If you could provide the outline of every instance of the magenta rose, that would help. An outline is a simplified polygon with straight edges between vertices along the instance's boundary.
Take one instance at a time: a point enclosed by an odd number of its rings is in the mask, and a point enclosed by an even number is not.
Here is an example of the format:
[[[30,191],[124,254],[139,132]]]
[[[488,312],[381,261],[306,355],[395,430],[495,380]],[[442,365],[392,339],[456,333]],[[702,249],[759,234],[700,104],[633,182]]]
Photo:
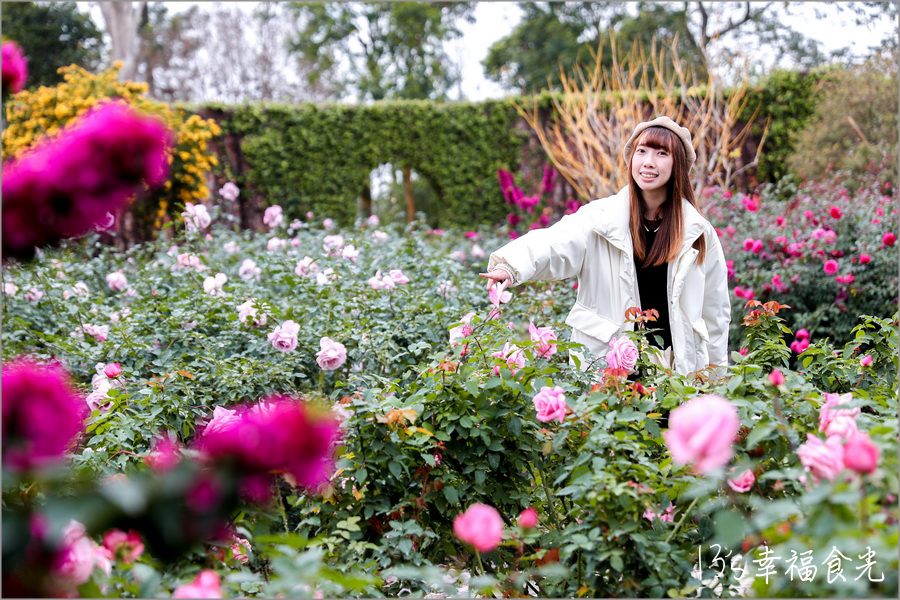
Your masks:
[[[537,412],[537,419],[542,422],[547,422],[556,419],[560,422],[564,421],[566,413],[566,403],[563,389],[558,386],[552,388],[544,386],[537,395],[532,399]]]
[[[300,326],[292,320],[288,320],[268,334],[268,339],[277,350],[284,352],[289,352],[295,349],[297,345]]]
[[[667,447],[677,465],[692,464],[697,471],[705,474],[725,466],[733,456],[732,443],[741,423],[736,408],[724,398],[714,395],[705,395],[696,397],[675,409],[670,413],[669,428],[664,434]]]
[[[756,478],[752,470],[747,469],[736,477],[728,479],[727,483],[730,488],[736,492],[741,493],[749,491],[755,482]]]
[[[330,371],[338,369],[346,362],[347,356],[346,348],[343,344],[334,341],[327,337],[322,337],[320,341],[320,350],[317,354],[317,362],[322,369]]]
[[[856,433],[850,437],[843,447],[843,460],[845,466],[859,473],[872,473],[877,466],[880,454],[878,447],[872,441],[868,435],[864,433]]]
[[[503,538],[503,521],[497,510],[490,506],[476,503],[469,507],[466,512],[457,516],[454,521],[454,533],[460,540],[473,546],[480,552],[487,552],[499,545]]]
[[[2,43],[2,89],[4,94],[13,94],[21,91],[24,87],[27,76],[27,61],[21,48],[16,42],[9,41]]]
[[[844,467],[843,457],[844,451],[840,438],[832,437],[823,443],[819,438],[812,434],[807,434],[809,440],[797,449],[797,454],[806,471],[811,473],[816,480],[822,479],[833,480]]]
[[[608,352],[606,356],[607,365],[611,368],[623,369],[628,372],[633,371],[636,365],[639,353],[636,344],[630,339],[624,336],[611,339]]]
[[[4,467],[16,470],[30,470],[61,461],[83,430],[84,420],[88,413],[84,398],[72,387],[68,373],[60,365],[43,365],[25,360],[19,360],[2,365],[2,450]]]

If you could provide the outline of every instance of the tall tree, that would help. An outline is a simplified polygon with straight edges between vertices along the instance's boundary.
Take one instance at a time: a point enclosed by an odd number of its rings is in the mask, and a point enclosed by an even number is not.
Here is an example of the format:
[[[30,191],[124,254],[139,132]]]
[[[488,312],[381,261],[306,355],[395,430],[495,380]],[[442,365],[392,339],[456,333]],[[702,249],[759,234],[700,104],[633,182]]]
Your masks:
[[[138,70],[142,39],[140,34],[141,28],[148,22],[147,1],[129,2],[113,1],[115,2],[99,2],[93,3],[100,8],[105,24],[105,28],[110,37],[111,61],[122,61],[123,66],[119,72],[119,80],[133,80]]]
[[[745,50],[763,48],[772,53],[776,63],[791,62],[793,66],[807,68],[825,62],[828,58],[817,43],[784,23],[782,17],[794,11],[796,3],[714,2],[654,3],[538,3],[520,4],[525,16],[511,34],[495,43],[483,63],[487,77],[512,90],[531,91],[547,87],[558,88],[560,66],[569,74],[576,59],[590,66],[591,51],[601,47],[604,62],[610,60],[608,30],[613,29],[618,47],[628,49],[638,40],[646,47],[653,36],[663,43],[670,42],[677,33],[679,56],[700,75],[712,66],[719,68],[753,57]],[[850,11],[859,23],[896,15],[896,5],[886,2],[859,2],[845,6],[838,3],[837,10]],[[740,47],[740,52],[729,48]]]
[[[612,43],[627,50],[637,41],[648,49],[654,36],[662,43],[666,43],[678,36],[682,62],[697,71],[705,70],[705,62],[701,53],[689,44],[686,18],[683,11],[662,4],[642,2],[630,6],[620,2],[603,3],[585,2],[538,2],[521,4],[525,16],[510,35],[497,41],[490,49],[483,63],[486,77],[499,83],[508,89],[529,92],[549,87],[559,89],[561,70],[571,77],[576,62],[591,67],[594,55],[599,51],[602,65],[609,69],[612,63]]]
[[[292,46],[297,54],[314,65],[314,77],[325,78],[338,83],[344,92],[355,92],[360,101],[393,98],[422,98],[443,99],[460,76],[444,48],[444,42],[460,36],[459,19],[473,20],[474,6],[465,2],[319,2],[315,3],[299,2],[290,4],[302,21]]]
[[[31,88],[43,85],[52,86],[62,81],[62,76],[56,72],[59,67],[75,64],[89,70],[95,69],[99,63],[103,47],[102,34],[88,14],[79,12],[76,2],[35,3],[31,2],[4,2],[2,10],[2,30],[4,39],[16,40],[29,60],[27,86]]]

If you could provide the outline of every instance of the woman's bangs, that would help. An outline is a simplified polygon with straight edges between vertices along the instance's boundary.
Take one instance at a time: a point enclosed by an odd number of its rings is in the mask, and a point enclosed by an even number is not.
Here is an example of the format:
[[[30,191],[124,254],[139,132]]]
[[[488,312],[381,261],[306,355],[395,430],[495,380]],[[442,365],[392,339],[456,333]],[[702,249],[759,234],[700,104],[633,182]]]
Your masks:
[[[666,128],[660,127],[650,127],[644,131],[636,142],[635,146],[642,144],[650,148],[657,149],[661,149],[673,153],[675,148],[675,144],[680,144],[681,142],[673,132]]]

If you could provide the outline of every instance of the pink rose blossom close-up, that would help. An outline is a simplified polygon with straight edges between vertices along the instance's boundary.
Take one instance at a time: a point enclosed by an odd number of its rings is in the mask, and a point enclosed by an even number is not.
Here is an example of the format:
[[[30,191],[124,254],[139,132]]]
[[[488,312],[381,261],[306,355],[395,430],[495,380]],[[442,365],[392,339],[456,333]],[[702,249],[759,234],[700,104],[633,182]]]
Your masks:
[[[860,366],[865,367],[869,366],[873,363],[873,359],[871,355],[864,355],[860,360]]]
[[[317,362],[322,369],[332,371],[341,367],[347,361],[347,353],[344,345],[327,337],[322,337],[320,341],[320,350],[316,356]]]
[[[613,337],[610,341],[609,348],[606,357],[607,365],[611,368],[623,369],[629,373],[633,371],[637,363],[639,352],[635,343],[629,338],[623,335],[617,338]]]
[[[518,518],[518,526],[527,529],[531,529],[537,526],[539,519],[537,511],[532,507],[528,507],[521,512]]]
[[[825,273],[830,275],[836,273],[839,267],[838,262],[832,259],[828,259],[824,264],[823,269]]]
[[[109,529],[103,536],[103,546],[107,549],[112,552],[114,557],[127,563],[131,563],[140,556],[144,551],[144,546],[141,535],[138,531],[132,529],[127,533],[118,529]]]
[[[200,572],[191,583],[176,587],[172,594],[172,598],[222,598],[221,580],[219,575],[215,571],[206,569]]]
[[[741,424],[736,408],[723,397],[715,395],[703,395],[692,399],[671,411],[668,430],[664,434],[666,444],[676,464],[681,465],[692,464],[698,472],[706,474],[723,467],[729,462],[733,454],[733,440]]]
[[[536,418],[542,422],[548,422],[553,420],[564,421],[566,413],[566,403],[564,391],[560,386],[549,387],[544,385],[532,400],[537,412]]]
[[[848,417],[854,419],[861,411],[860,407],[849,409],[835,408],[850,402],[853,398],[852,393],[849,392],[841,395],[834,393],[826,393],[824,397],[825,401],[820,409],[819,420],[819,432],[825,432],[832,420],[838,417]]]
[[[782,372],[778,369],[774,369],[768,376],[769,381],[773,386],[777,386],[785,384],[785,378]]]
[[[807,433],[807,442],[799,447],[796,452],[803,466],[813,477],[817,481],[821,479],[834,480],[837,475],[844,467],[843,459],[844,453],[841,439],[836,436],[829,438],[825,443],[813,434]]]
[[[740,475],[728,479],[727,483],[730,488],[736,492],[740,493],[744,493],[750,490],[755,482],[756,478],[752,470],[746,469]]]
[[[533,322],[529,322],[529,332],[531,340],[537,343],[535,347],[538,355],[542,357],[547,358],[557,353],[558,349],[555,344],[550,341],[556,341],[557,337],[550,327],[536,327]]]
[[[284,352],[289,352],[294,350],[298,343],[298,337],[300,325],[290,319],[277,327],[276,329],[268,334],[267,338],[275,349]]]
[[[860,473],[872,473],[877,466],[880,456],[880,451],[868,435],[864,433],[857,432],[848,439],[843,448],[843,460],[846,467]]]
[[[281,206],[277,205],[274,205],[267,208],[264,213],[263,222],[266,225],[271,229],[274,229],[280,226],[283,222],[283,215]]]
[[[119,363],[108,363],[104,369],[104,374],[109,378],[116,378],[123,372]]]
[[[491,551],[499,545],[503,538],[503,519],[495,508],[483,504],[477,503],[470,506],[466,511],[455,518],[453,526],[455,535],[462,541],[473,546],[478,551],[483,553]]]

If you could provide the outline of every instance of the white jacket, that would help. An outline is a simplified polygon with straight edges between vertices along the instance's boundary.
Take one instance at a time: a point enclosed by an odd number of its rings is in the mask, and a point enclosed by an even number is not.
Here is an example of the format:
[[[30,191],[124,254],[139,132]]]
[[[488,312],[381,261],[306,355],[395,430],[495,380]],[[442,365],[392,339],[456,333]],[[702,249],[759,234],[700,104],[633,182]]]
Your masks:
[[[577,300],[565,321],[573,328],[572,341],[582,343],[596,356],[605,356],[611,338],[620,335],[626,327],[625,310],[632,306],[641,307],[629,223],[630,206],[628,186],[613,196],[593,201],[546,229],[534,230],[502,247],[490,255],[488,271],[500,265],[513,275],[512,284],[533,280],[557,280],[578,276]],[[675,259],[668,266],[668,290],[670,322],[675,372],[686,374],[713,365],[727,365],[727,341],[730,318],[727,272],[723,251],[715,230],[688,201],[682,200],[685,223],[683,244]],[[696,262],[698,251],[691,246],[700,235],[705,236],[706,254],[702,266]]]

